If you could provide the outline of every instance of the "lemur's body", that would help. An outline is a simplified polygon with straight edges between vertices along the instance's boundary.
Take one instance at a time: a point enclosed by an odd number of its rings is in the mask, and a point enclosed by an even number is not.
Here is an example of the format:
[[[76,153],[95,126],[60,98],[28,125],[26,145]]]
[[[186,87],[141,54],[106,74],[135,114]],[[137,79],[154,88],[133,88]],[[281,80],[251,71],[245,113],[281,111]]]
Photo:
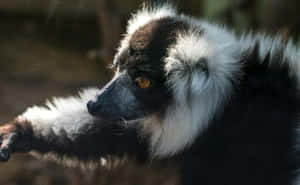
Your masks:
[[[135,14],[129,22],[127,32],[115,57],[114,66],[117,71],[112,81],[103,90],[93,89],[86,90],[78,97],[55,99],[45,107],[32,107],[11,123],[0,128],[3,142],[0,152],[0,158],[7,161],[9,152],[34,150],[43,154],[51,152],[59,156],[65,156],[85,161],[96,160],[100,157],[130,155],[144,161],[154,158],[165,158],[176,156],[180,159],[181,184],[228,185],[299,185],[299,136],[300,103],[299,85],[300,75],[300,53],[290,42],[285,43],[279,38],[274,39],[261,35],[247,35],[238,37],[224,28],[178,14],[169,5],[155,8],[145,8]]]

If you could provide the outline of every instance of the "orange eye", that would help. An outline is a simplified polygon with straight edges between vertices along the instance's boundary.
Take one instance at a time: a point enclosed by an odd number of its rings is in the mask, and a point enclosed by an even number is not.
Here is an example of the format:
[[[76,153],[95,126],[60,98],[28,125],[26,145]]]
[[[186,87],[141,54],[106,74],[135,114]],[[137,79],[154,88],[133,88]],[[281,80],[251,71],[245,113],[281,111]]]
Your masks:
[[[144,88],[144,89],[149,87],[151,83],[150,80],[146,79],[148,78],[141,77],[137,77],[139,78],[135,78],[137,79],[135,80],[140,88]]]
[[[112,69],[114,73],[118,72],[118,67],[114,67],[116,66],[112,67]]]

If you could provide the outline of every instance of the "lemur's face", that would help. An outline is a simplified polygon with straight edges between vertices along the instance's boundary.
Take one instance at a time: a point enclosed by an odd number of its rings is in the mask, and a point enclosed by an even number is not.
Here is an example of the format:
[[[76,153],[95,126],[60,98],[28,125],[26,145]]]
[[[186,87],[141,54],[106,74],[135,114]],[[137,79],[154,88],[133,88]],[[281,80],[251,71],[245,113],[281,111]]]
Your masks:
[[[136,30],[133,34],[128,36],[124,40],[126,46],[121,49],[120,50],[115,57],[113,66],[116,70],[114,78],[101,90],[95,101],[90,101],[88,104],[88,109],[91,114],[106,119],[118,119],[133,120],[141,118],[151,114],[163,112],[166,106],[172,97],[172,95],[166,82],[166,75],[164,71],[164,64],[163,60],[166,54],[168,46],[174,42],[175,33],[178,29],[182,29],[186,26],[182,23],[173,19],[167,18],[155,20]]]

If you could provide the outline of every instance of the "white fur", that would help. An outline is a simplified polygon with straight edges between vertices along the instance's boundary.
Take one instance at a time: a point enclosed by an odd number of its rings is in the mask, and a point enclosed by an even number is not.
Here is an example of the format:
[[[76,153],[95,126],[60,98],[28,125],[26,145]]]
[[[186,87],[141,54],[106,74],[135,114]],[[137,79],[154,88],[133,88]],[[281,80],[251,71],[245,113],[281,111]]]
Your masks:
[[[207,29],[202,33],[194,30],[186,33],[182,33],[178,34],[177,41],[174,45],[169,48],[168,55],[165,59],[165,72],[170,74],[169,83],[172,87],[175,94],[175,101],[172,105],[168,107],[165,118],[162,120],[161,127],[156,127],[151,138],[152,151],[155,156],[164,156],[173,155],[181,151],[185,148],[192,144],[195,139],[207,126],[209,122],[216,114],[216,112],[221,111],[222,106],[230,94],[232,86],[231,81],[238,78],[237,76],[240,69],[239,60],[236,56],[236,53],[239,49],[236,43],[236,39],[230,34],[223,30],[220,30],[216,27],[209,27],[209,25],[202,25]],[[208,74],[204,71],[200,69],[187,72],[186,68],[193,69],[199,63],[203,62],[203,58],[207,62]]]
[[[86,127],[92,124],[95,118],[88,113],[86,106],[87,102],[95,98],[98,91],[100,90],[95,88],[91,88],[83,91],[79,93],[79,96],[76,96],[64,98],[53,98],[52,102],[47,101],[45,107],[37,106],[32,107],[26,110],[20,117],[21,119],[25,119],[29,120],[32,125],[33,130],[35,135],[46,137],[53,133],[57,136],[65,133],[67,137],[71,139],[75,138],[77,134],[79,134],[81,128]]]

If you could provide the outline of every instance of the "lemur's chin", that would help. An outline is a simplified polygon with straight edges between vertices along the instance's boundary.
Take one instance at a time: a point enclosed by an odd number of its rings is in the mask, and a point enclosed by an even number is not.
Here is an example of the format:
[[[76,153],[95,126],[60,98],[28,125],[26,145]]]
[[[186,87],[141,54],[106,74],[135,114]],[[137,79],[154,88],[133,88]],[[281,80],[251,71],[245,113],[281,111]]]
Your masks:
[[[89,112],[91,115],[99,119],[112,122],[119,121],[122,119],[118,117],[115,117],[106,113],[98,112]]]
[[[90,113],[91,115],[102,120],[111,121],[117,121],[122,119],[115,117],[114,117],[110,115],[100,112],[95,112],[97,113]]]

